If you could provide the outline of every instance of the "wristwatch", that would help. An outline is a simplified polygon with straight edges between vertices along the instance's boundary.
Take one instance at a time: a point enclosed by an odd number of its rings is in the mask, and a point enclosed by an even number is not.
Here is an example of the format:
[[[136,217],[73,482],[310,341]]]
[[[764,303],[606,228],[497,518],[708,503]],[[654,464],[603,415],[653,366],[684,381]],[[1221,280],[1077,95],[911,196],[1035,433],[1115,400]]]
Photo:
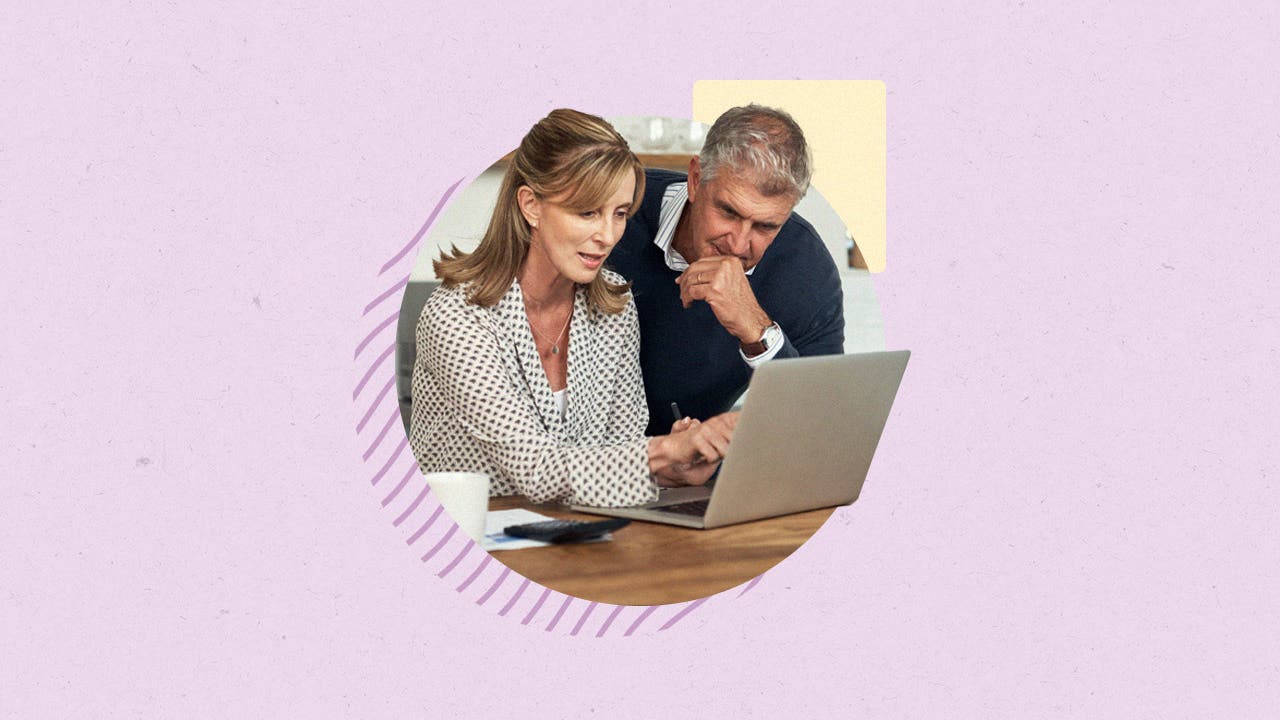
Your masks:
[[[751,343],[740,343],[740,347],[744,355],[750,358],[756,357],[781,344],[782,342],[782,332],[779,326],[775,322],[764,330],[760,339]]]

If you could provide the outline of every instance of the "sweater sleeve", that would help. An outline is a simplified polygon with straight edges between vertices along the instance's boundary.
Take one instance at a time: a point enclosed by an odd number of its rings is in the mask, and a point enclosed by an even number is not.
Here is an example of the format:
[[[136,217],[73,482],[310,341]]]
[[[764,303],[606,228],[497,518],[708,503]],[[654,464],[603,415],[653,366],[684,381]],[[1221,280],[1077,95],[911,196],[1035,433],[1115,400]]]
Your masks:
[[[843,294],[838,275],[834,275],[822,288],[813,306],[814,311],[807,326],[793,329],[794,335],[788,334],[788,330],[784,328],[787,340],[778,357],[810,356],[839,354],[843,353],[845,323],[843,313]],[[795,354],[785,355],[789,350]]]
[[[805,285],[805,294],[791,300],[791,306],[808,310],[802,317],[797,315],[789,319],[786,325],[779,323],[785,337],[784,345],[774,359],[837,354],[843,353],[845,323],[843,313],[843,292],[839,272],[830,256],[814,234],[815,249],[801,272],[812,279]]]

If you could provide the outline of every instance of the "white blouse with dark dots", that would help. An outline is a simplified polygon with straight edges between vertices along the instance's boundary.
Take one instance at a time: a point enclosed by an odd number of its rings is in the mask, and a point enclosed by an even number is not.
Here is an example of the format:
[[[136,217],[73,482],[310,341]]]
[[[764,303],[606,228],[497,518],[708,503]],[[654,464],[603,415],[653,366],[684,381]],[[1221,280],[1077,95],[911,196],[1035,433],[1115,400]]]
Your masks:
[[[425,305],[417,327],[417,352],[412,381],[411,445],[422,471],[475,471],[490,475],[492,495],[524,494],[532,502],[559,500],[598,506],[627,506],[649,502],[657,498],[657,488],[648,473],[646,428],[647,410],[639,361],[639,329],[633,301],[620,313],[610,315],[589,310],[584,289],[578,289],[569,330],[566,406],[562,417],[541,364],[525,313],[520,286],[516,282],[492,309],[466,303],[464,286],[437,288]],[[612,282],[623,282],[619,276],[609,272]]]

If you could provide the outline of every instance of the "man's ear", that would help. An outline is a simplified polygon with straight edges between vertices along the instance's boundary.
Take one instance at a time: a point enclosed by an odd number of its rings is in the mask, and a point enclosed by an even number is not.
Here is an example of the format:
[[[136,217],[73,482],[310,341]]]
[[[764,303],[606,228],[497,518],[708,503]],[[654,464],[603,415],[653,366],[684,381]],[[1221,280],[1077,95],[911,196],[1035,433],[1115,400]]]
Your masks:
[[[523,216],[530,226],[536,228],[538,225],[542,208],[541,203],[532,189],[526,185],[521,185],[517,191],[517,203]]]
[[[699,157],[695,155],[690,159],[687,188],[689,202],[694,202],[696,193],[701,179],[701,173]]]

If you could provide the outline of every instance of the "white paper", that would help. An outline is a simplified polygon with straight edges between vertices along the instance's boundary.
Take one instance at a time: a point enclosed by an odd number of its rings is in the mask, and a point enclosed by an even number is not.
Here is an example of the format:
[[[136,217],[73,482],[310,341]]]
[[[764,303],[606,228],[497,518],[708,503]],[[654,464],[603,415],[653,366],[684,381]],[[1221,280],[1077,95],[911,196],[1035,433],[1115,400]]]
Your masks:
[[[502,532],[504,528],[509,526],[551,520],[555,519],[524,509],[511,509],[509,510],[489,511],[486,516],[485,527],[485,537],[481,547],[487,551],[510,550],[534,547],[542,547],[551,544],[545,542],[523,538],[516,538],[508,536]]]

